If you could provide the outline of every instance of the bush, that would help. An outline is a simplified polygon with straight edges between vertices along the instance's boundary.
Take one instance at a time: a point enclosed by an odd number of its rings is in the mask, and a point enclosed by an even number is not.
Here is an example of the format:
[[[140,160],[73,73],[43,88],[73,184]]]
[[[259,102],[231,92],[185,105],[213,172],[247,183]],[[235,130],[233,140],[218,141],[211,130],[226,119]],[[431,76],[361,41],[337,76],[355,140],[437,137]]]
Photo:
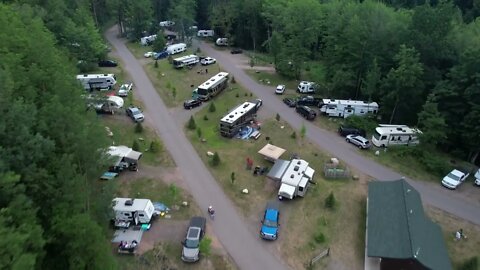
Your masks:
[[[295,131],[289,136],[293,139],[296,139],[296,132]]]
[[[430,151],[426,151],[422,153],[424,154],[415,156],[419,161],[423,165],[424,165],[427,171],[431,172],[431,173],[439,176],[443,176],[449,172],[450,168],[449,164],[441,157]]]
[[[202,131],[200,127],[199,126],[196,130],[196,131],[198,138],[201,138],[202,136]]]
[[[155,60],[154,67],[157,68],[159,67],[158,62],[158,60]]]
[[[138,140],[134,139],[133,143],[132,144],[132,150],[137,151],[138,151],[140,150],[140,146]]]
[[[317,233],[314,237],[314,239],[317,244],[321,244],[325,242],[326,239],[324,234],[321,232]]]
[[[336,200],[332,191],[327,198],[325,200],[325,207],[329,209],[335,209],[336,204]]]
[[[207,115],[204,115],[203,120],[208,121],[209,119]]]
[[[199,244],[199,249],[200,253],[207,257],[211,254],[211,244],[212,240],[210,238],[206,237],[202,239]]]
[[[235,97],[236,95],[237,99],[239,97],[239,93],[236,93]]]
[[[135,126],[135,133],[142,133],[143,131],[143,127],[141,123],[137,123]]]
[[[280,115],[277,113],[275,117],[276,120],[279,121],[280,121]]]
[[[377,122],[371,117],[367,116],[361,116],[353,115],[345,119],[345,125],[365,130],[367,132],[373,132],[377,126]]]
[[[215,152],[211,161],[211,165],[214,166],[218,166],[220,163],[221,162],[220,159],[218,152]]]
[[[194,119],[193,116],[191,116],[189,121],[187,125],[187,128],[191,130],[195,130],[196,128],[196,124]]]
[[[236,83],[236,81],[234,77],[232,75],[231,83],[234,84]]]
[[[478,270],[480,265],[478,257],[472,257],[463,263],[459,268],[459,270]]]
[[[157,153],[161,151],[162,150],[162,146],[160,142],[157,140],[153,140],[150,145],[149,150],[149,151],[153,153]]]
[[[216,110],[216,108],[214,102],[211,102],[210,106],[209,107],[209,112],[215,112]]]

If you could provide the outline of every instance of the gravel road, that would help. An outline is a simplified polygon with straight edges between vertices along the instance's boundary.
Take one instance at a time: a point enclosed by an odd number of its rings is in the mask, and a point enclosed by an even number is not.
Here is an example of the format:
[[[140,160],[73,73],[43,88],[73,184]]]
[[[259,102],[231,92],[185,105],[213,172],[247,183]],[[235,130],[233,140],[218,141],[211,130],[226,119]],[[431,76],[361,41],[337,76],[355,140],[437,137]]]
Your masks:
[[[171,114],[157,93],[138,60],[133,56],[124,44],[125,40],[117,38],[118,28],[114,27],[105,32],[108,40],[116,50],[123,63],[124,69],[131,77],[135,85],[135,94],[144,104],[146,117],[158,133],[184,177],[195,200],[201,208],[206,210],[209,204],[214,206],[217,214],[214,221],[209,221],[209,226],[240,269],[290,269],[284,262],[271,251],[272,245],[259,239],[258,235],[248,230],[246,221],[238,214],[234,206],[208,170],[184,134],[181,125],[176,123]]]
[[[383,181],[397,180],[404,176],[359,154],[357,148],[349,144],[345,143],[345,140],[336,134],[320,128],[303,119],[293,110],[285,106],[281,100],[274,95],[274,86],[268,86],[260,84],[247,75],[243,69],[241,68],[245,61],[245,56],[239,55],[231,55],[228,50],[219,51],[213,48],[208,43],[195,41],[194,46],[199,47],[204,54],[216,58],[218,63],[228,72],[235,77],[235,80],[263,100],[265,109],[278,112],[281,118],[287,122],[295,129],[300,130],[303,123],[307,130],[306,135],[310,140],[314,142],[321,148],[344,161],[350,166],[376,179]],[[423,202],[430,205],[441,209],[459,217],[474,223],[480,226],[480,190],[471,197],[467,197],[461,189],[453,191],[443,188],[440,183],[431,183],[405,178],[421,194]]]

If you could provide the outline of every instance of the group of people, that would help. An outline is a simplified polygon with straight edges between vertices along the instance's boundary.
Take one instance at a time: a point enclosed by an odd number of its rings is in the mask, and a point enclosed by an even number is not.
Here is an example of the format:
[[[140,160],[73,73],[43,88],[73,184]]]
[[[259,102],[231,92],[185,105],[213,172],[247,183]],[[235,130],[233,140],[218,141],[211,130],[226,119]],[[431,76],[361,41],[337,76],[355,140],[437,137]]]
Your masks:
[[[138,243],[136,240],[134,240],[130,243],[129,243],[126,241],[120,241],[119,246],[118,246],[120,250],[133,250],[137,247]]]

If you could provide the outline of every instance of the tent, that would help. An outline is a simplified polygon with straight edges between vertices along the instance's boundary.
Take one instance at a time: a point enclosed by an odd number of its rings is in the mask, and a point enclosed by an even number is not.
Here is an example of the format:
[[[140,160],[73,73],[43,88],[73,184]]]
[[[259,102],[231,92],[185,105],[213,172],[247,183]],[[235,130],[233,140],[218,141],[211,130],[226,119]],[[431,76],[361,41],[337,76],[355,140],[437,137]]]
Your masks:
[[[262,149],[258,151],[259,154],[264,156],[264,158],[270,161],[274,162],[278,159],[279,159],[282,154],[286,152],[286,150],[282,148],[270,144],[266,144]]]

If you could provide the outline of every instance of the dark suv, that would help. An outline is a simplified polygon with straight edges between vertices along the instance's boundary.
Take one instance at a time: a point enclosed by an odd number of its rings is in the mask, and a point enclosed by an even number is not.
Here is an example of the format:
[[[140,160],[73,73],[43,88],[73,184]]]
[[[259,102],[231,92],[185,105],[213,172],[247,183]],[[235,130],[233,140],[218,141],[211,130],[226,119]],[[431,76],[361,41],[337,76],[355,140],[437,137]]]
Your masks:
[[[355,135],[359,135],[363,137],[366,137],[366,133],[365,130],[357,128],[341,125],[338,130],[338,132],[341,136],[346,137],[346,136],[351,134]]]
[[[118,65],[116,61],[110,60],[102,60],[98,62],[98,66],[101,67],[116,67]]]
[[[184,108],[187,109],[191,109],[195,107],[197,107],[201,105],[202,101],[198,99],[192,99],[190,100],[186,100],[184,103]]]
[[[307,106],[297,106],[296,108],[296,112],[297,112],[301,115],[308,120],[314,120],[316,116],[316,112],[314,110]]]

